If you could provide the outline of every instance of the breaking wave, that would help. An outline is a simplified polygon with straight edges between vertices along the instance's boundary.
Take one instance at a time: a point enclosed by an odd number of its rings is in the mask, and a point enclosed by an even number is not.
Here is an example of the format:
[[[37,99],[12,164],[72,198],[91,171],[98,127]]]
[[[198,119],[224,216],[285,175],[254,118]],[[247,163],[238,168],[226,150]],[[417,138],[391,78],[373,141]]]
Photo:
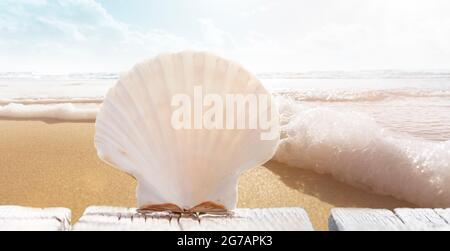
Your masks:
[[[371,102],[387,100],[406,98],[450,98],[450,90],[441,90],[437,91],[429,90],[419,90],[409,89],[405,90],[397,89],[391,90],[382,90],[350,91],[336,91],[338,90],[330,91],[307,90],[297,91],[280,91],[273,94],[279,96],[285,96],[293,99],[296,101],[321,102]]]
[[[61,104],[54,104],[50,105],[36,104],[28,105],[12,103],[5,106],[0,106],[0,118],[19,119],[51,119],[67,121],[85,121],[90,122],[94,122],[97,114],[98,108],[84,107],[77,107],[73,104],[69,103]]]
[[[43,104],[47,105],[60,104],[100,104],[104,101],[102,97],[88,97],[84,98],[82,97],[78,98],[64,97],[57,97],[55,98],[31,98],[9,99],[0,99],[0,106],[4,106],[10,104],[17,104],[30,105]]]
[[[274,159],[278,161],[295,167],[313,170],[318,173],[328,174],[345,183],[372,191],[379,194],[388,195],[411,202],[424,207],[450,207],[450,141],[443,142],[429,141],[401,135],[393,134],[379,126],[371,117],[355,112],[344,112],[326,108],[306,108],[288,99],[278,98],[281,117],[282,139]]]
[[[0,79],[9,80],[75,80],[73,79],[80,80],[114,80],[118,78],[119,74],[117,73],[110,73],[106,72],[104,73],[92,72],[64,74],[50,74],[31,72],[0,72]]]

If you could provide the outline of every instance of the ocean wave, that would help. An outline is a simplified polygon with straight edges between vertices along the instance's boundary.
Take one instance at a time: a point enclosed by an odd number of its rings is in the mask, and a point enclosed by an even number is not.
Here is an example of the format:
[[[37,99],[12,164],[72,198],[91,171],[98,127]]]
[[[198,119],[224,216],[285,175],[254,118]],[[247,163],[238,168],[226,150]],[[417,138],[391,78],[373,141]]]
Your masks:
[[[396,70],[363,70],[359,71],[315,71],[293,72],[282,72],[260,73],[256,75],[260,78],[267,79],[450,79],[450,71],[446,70],[436,70],[432,71],[430,70],[418,71]]]
[[[85,107],[81,108],[69,103],[61,104],[54,104],[50,105],[34,104],[30,105],[18,104],[12,103],[5,106],[0,106],[0,118],[17,119],[39,119],[43,120],[48,119],[52,119],[66,121],[82,121],[91,122],[95,121],[96,116],[99,108],[89,108]]]
[[[325,91],[315,90],[297,90],[273,91],[273,95],[286,97],[296,101],[313,102],[371,102],[409,98],[450,98],[450,90],[429,90],[407,89],[392,89],[390,90],[360,90],[356,91],[352,90],[349,91],[345,90],[329,90]],[[30,97],[31,98],[0,99],[0,105],[5,105],[14,103],[27,104],[49,104],[72,103],[76,104],[89,103],[99,104],[103,102],[103,97],[79,97],[75,98],[71,97],[35,98]]]
[[[313,170],[318,173],[328,174],[345,183],[384,195],[388,195],[426,207],[450,207],[450,141],[444,142],[438,142],[423,140],[405,136],[394,135],[381,127],[371,118],[356,112],[343,112],[325,108],[305,108],[291,100],[282,98],[278,98],[281,117],[282,139],[274,159],[278,161],[295,167]]]
[[[0,72],[0,79],[11,80],[11,79],[18,80],[113,80],[118,79],[119,73],[97,72],[92,73],[90,72],[81,73],[59,74],[38,73],[32,72]]]
[[[372,102],[405,98],[450,98],[450,90],[429,90],[407,89],[390,89],[386,90],[360,90],[356,91],[338,90],[329,91],[311,90],[280,91],[274,92],[274,95],[288,97],[296,101],[319,102]]]
[[[57,97],[53,98],[30,98],[8,99],[0,99],[0,105],[4,106],[10,104],[22,104],[26,105],[39,104],[48,104],[46,105],[55,104],[64,104],[68,103],[73,104],[101,104],[103,101],[103,97],[81,97],[77,98],[65,97]]]
[[[450,70],[425,70],[419,71],[397,70],[393,69],[391,70],[371,70],[349,71],[312,71],[290,72],[261,72],[257,74],[257,77],[264,79],[450,79]],[[35,80],[44,79],[75,80],[73,79],[93,80],[97,79],[106,80],[118,79],[120,73],[114,72],[86,72],[63,74],[44,73],[32,72],[0,72],[0,79],[20,79]]]

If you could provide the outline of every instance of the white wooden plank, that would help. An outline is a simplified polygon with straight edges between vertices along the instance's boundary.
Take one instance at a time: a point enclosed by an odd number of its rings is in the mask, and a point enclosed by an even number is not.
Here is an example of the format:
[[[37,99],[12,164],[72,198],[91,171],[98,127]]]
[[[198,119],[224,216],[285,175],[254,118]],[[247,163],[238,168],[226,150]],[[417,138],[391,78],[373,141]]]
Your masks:
[[[96,207],[89,207],[85,212],[78,222],[74,225],[73,229],[77,231],[90,230],[99,230],[108,231],[121,230],[138,231],[155,230],[198,231],[205,230],[209,231],[224,230],[240,231],[247,230],[259,230],[263,231],[274,230],[314,230],[305,211],[300,208],[243,209],[237,209],[232,216],[214,215],[204,215],[197,218],[189,216],[175,217],[167,213],[152,213],[144,216],[136,212],[136,209],[130,208]]]
[[[329,220],[329,231],[384,231],[407,230],[407,228],[401,220],[392,212],[388,210],[384,209],[375,209],[353,208],[335,208],[331,210],[331,214]]]
[[[399,208],[394,210],[395,214],[412,230],[430,230],[434,228],[444,227],[444,226],[448,225],[447,221],[442,217],[433,209],[421,209]]]
[[[176,219],[175,219],[168,214],[163,212],[145,216],[141,214],[137,213],[136,209],[131,208],[109,207],[93,206],[86,209],[83,215],[75,225],[72,230],[79,231],[148,231],[152,230],[157,231],[168,231],[179,230],[179,226]]]
[[[236,209],[232,216],[222,216],[206,215],[202,216],[198,219],[186,218],[181,218],[179,222],[182,230],[193,231],[200,231],[204,230],[211,231],[282,231],[286,230],[295,231],[314,231],[313,227],[305,210],[301,208],[269,208],[265,209]]]
[[[70,230],[71,211],[66,208],[32,208],[16,206],[0,206],[0,231],[65,231]]]
[[[450,224],[450,208],[446,208],[448,209],[434,209],[435,212],[440,216],[449,224]]]

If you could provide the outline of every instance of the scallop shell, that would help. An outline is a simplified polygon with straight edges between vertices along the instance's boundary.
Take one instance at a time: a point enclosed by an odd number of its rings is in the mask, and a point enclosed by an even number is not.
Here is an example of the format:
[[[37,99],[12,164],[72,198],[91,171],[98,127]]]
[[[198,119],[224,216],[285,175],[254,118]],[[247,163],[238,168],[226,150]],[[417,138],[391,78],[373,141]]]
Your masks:
[[[95,144],[99,157],[106,162],[132,175],[139,182],[136,190],[138,206],[144,210],[168,210],[178,212],[205,212],[232,210],[237,206],[237,184],[240,174],[247,169],[263,164],[272,158],[279,140],[278,115],[271,96],[254,76],[237,64],[211,54],[202,52],[186,51],[180,53],[164,54],[135,66],[131,71],[121,76],[116,85],[110,89],[97,116],[96,125]],[[268,97],[268,105],[253,113],[249,110],[234,109],[234,119],[241,115],[247,119],[264,116],[272,118],[270,127],[244,128],[237,128],[236,123],[230,123],[230,127],[205,128],[200,122],[200,128],[195,126],[195,114],[200,112],[204,117],[212,103],[201,106],[200,110],[195,110],[195,104],[209,93],[226,100],[227,95],[251,95]],[[172,124],[175,110],[181,108],[173,105],[174,96],[182,94],[191,100],[191,127],[178,128]],[[261,134],[270,130],[275,133],[271,139],[262,139]],[[229,119],[225,115],[229,107],[224,107],[222,118]],[[196,88],[202,91],[202,96],[196,96]],[[219,113],[209,118],[215,118]]]

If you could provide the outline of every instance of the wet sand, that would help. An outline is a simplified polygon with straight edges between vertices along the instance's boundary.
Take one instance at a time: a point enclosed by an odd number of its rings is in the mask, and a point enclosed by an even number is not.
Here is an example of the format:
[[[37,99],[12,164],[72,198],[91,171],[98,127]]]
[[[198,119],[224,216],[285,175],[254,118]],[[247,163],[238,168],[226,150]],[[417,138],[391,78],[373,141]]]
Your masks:
[[[76,222],[85,208],[91,205],[105,205],[135,207],[135,189],[136,183],[132,177],[107,165],[97,158],[93,143],[94,123],[60,123],[52,121],[0,120],[0,205],[18,205],[38,207],[69,207],[72,211],[72,222]],[[316,229],[326,231],[329,210],[334,207],[359,207],[378,208],[415,207],[417,206],[386,196],[375,195],[336,181],[329,176],[316,174],[310,171],[291,167],[272,161],[263,166],[254,168],[243,175],[239,183],[239,207],[302,207],[306,209]]]

